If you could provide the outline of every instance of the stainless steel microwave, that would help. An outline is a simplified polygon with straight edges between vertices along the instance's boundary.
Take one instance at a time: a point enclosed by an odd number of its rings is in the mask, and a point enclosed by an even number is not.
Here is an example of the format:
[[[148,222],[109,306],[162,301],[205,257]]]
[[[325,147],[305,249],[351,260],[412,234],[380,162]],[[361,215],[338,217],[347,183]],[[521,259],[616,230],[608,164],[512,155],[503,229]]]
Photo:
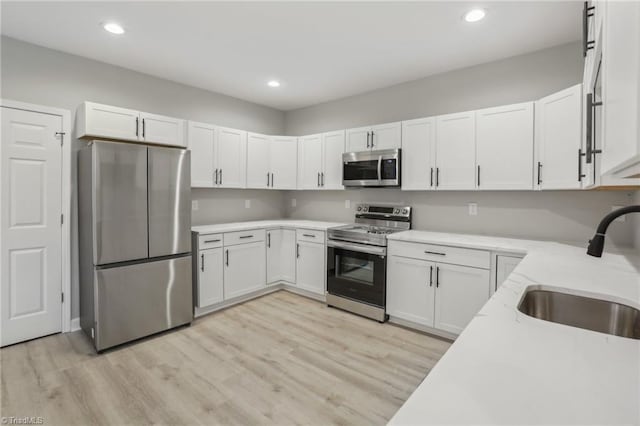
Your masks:
[[[400,164],[401,160],[400,149],[391,149],[389,150],[379,150],[345,153],[343,155],[343,185],[346,187],[395,187],[400,186]]]

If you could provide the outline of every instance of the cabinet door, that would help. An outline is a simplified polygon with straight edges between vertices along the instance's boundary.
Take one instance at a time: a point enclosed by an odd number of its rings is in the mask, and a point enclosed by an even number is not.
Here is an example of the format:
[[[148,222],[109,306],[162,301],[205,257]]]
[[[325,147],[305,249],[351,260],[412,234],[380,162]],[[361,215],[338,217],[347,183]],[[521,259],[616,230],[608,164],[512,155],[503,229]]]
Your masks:
[[[430,327],[434,326],[435,264],[431,262],[389,255],[387,265],[387,297],[386,308],[389,315]]]
[[[191,151],[191,187],[213,187],[215,182],[214,157],[214,152],[216,136],[216,128],[212,125],[190,121],[188,125],[188,147]]]
[[[224,296],[225,300],[247,294],[261,289],[266,286],[266,267],[265,244],[264,240],[257,242],[232,246],[225,246],[224,271]]]
[[[490,291],[490,274],[488,270],[455,265],[441,264],[436,264],[436,284],[435,309],[435,319],[434,324],[436,328],[452,333],[459,334],[477,313],[488,299]]]
[[[248,133],[247,140],[247,188],[267,188],[270,184],[270,170],[269,161],[270,157],[269,150],[270,147],[269,136],[258,134]]]
[[[296,252],[296,234],[294,230],[286,229],[267,230],[267,284],[278,283],[276,282],[284,281],[290,284],[295,284]]]
[[[245,188],[247,176],[246,172],[247,156],[247,132],[229,128],[223,128],[218,128],[216,158],[216,167],[218,170],[218,186],[226,188]]]
[[[501,190],[533,189],[533,163],[534,139],[533,102],[524,103],[485,109],[476,112],[476,147],[477,185],[478,189]]]
[[[306,136],[298,139],[298,189],[319,189],[321,185],[322,159],[322,135],[316,135]]]
[[[325,294],[326,273],[325,262],[325,253],[326,249],[324,244],[312,243],[304,241],[298,241],[296,253],[296,284],[298,287],[308,291],[323,295]]]
[[[402,190],[412,190],[435,189],[435,118],[425,118],[414,120],[406,121],[402,123]]]
[[[370,150],[370,132],[371,128],[367,126],[368,127],[355,128],[346,130],[346,152],[354,152],[365,151]]]
[[[140,114],[141,126],[141,140],[148,142],[185,147],[184,120],[170,117],[141,112]]]
[[[83,106],[84,110],[84,130],[81,129],[79,136],[90,136],[137,141],[139,138],[140,132],[139,111],[88,102],[85,102]]]
[[[198,257],[198,277],[197,300],[197,306],[201,308],[224,301],[223,274],[223,247],[213,249],[200,250]]]
[[[536,102],[536,148],[535,181],[538,189],[578,189],[582,186],[578,176],[579,151],[581,144],[582,85],[577,85],[543,98]]]
[[[475,112],[470,112],[440,116],[436,118],[436,175],[437,189],[460,190],[475,189],[476,178],[475,165]]]
[[[495,287],[494,291],[498,291],[497,290],[513,271],[523,258],[511,256],[498,255],[496,261],[496,278]]]
[[[371,142],[371,148],[375,150],[394,149],[401,148],[402,144],[401,137],[402,122],[395,122],[393,123],[389,123],[373,126],[371,128],[372,133]]]
[[[322,134],[323,146],[323,151],[322,155],[323,161],[323,165],[321,179],[321,189],[334,190],[344,189],[342,182],[342,167],[343,169],[342,155],[345,151],[345,131],[336,131]]]
[[[297,138],[293,137],[273,136],[270,141],[270,165],[271,181],[270,186],[274,189],[296,189],[297,181]]]

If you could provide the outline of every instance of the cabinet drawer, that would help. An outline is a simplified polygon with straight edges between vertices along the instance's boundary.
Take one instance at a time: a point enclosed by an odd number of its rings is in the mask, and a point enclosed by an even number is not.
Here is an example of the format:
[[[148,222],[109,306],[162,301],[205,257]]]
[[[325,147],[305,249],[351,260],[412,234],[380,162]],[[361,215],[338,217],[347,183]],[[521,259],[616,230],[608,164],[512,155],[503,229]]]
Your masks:
[[[392,255],[444,263],[454,264],[486,269],[490,269],[490,255],[489,251],[428,244],[397,241],[389,241],[389,254]]]
[[[221,247],[223,244],[223,238],[222,234],[208,234],[204,235],[198,235],[198,250],[207,249]]]
[[[248,243],[260,241],[265,241],[265,234],[266,234],[264,229],[255,229],[253,230],[234,232],[224,233],[224,246]]]
[[[297,229],[296,232],[296,239],[299,243],[299,241],[305,241],[318,243],[325,244],[325,232],[321,231],[305,229]]]

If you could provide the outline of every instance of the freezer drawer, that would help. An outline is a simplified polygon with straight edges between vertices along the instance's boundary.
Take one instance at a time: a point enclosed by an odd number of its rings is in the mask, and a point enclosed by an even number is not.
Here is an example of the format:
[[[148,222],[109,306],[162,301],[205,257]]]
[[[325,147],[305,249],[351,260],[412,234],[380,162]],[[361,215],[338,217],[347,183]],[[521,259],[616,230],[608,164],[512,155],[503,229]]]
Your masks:
[[[191,322],[193,318],[192,305],[192,274],[191,255],[156,261],[152,261],[124,266],[96,270],[96,294],[95,298],[96,308],[96,319],[95,342],[96,349],[100,350]]]
[[[191,232],[190,151],[171,148],[148,147],[148,178],[149,186],[148,190],[149,216],[149,257],[167,256],[191,251]]]

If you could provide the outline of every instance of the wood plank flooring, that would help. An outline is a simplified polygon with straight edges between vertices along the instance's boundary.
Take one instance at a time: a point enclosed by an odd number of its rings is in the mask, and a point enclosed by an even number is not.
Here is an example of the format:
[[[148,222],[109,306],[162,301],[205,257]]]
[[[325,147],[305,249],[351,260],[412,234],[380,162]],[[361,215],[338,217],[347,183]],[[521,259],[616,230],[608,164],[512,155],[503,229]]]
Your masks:
[[[280,291],[196,320],[191,326],[156,336],[97,355],[82,332],[59,334],[0,349],[2,416],[42,416],[45,424],[75,425],[96,424],[200,424],[281,425],[298,424],[383,425],[390,419],[448,348],[450,343],[389,324],[382,324],[327,307],[320,303],[285,291]]]

